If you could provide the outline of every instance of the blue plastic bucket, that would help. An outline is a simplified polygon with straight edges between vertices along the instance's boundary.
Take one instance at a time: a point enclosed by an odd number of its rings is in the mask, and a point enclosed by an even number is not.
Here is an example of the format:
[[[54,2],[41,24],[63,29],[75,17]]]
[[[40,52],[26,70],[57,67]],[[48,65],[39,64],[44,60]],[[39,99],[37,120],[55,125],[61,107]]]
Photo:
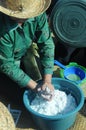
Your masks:
[[[39,130],[66,130],[71,127],[74,123],[76,118],[76,116],[78,112],[82,107],[84,103],[84,96],[82,90],[77,85],[70,81],[65,79],[59,78],[54,78],[52,79],[52,83],[55,87],[55,89],[58,89],[64,91],[68,94],[71,93],[71,95],[75,98],[77,105],[77,107],[75,108],[76,109],[68,113],[61,115],[49,116],[43,115],[39,113],[38,113],[31,109],[30,105],[31,101],[35,98],[36,95],[31,91],[27,91],[27,90],[24,92],[23,99],[24,104],[26,108],[31,114],[33,119],[37,126],[38,126]]]

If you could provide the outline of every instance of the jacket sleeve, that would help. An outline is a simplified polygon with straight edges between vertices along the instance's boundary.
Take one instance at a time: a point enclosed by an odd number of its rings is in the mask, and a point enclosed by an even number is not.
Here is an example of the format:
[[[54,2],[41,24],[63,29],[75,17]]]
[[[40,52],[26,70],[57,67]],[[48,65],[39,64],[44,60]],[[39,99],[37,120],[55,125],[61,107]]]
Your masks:
[[[0,71],[8,76],[22,87],[25,87],[29,81],[30,79],[30,77],[26,74],[22,71],[24,70],[22,70],[17,66],[19,65],[16,65],[14,58],[13,49],[13,45],[10,39],[8,34],[4,34],[6,35],[0,38]]]
[[[46,74],[51,74],[53,73],[54,59],[54,52],[55,46],[51,35],[51,31],[48,23],[46,13],[45,13],[41,15],[40,15],[38,19],[37,30],[36,32],[37,42],[39,48],[39,52],[42,65],[43,69],[43,73]]]

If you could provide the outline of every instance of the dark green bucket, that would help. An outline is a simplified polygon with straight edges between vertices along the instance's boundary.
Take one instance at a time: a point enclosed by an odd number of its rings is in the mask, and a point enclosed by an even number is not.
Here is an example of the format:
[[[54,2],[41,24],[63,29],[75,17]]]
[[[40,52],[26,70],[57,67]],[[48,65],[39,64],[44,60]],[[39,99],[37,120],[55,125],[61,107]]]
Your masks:
[[[51,23],[51,27],[53,31],[53,32],[60,41],[64,44],[71,45],[69,46],[76,47],[86,47],[86,0],[58,0],[55,5],[51,13],[51,17],[50,19]]]

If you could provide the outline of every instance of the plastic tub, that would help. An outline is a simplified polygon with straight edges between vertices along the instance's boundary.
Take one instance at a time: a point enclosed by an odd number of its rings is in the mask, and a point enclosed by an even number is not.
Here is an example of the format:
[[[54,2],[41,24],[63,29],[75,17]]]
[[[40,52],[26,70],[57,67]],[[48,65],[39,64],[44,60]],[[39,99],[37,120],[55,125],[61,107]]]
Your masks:
[[[55,4],[53,9],[52,10],[50,18],[50,23],[52,30],[54,34],[58,40],[59,41],[64,45],[66,45],[77,48],[82,47],[86,47],[86,28],[85,30],[86,26],[86,0],[58,0]]]
[[[33,93],[31,92],[33,91],[27,91],[27,90],[24,92],[23,99],[24,104],[26,108],[31,114],[33,119],[37,126],[38,126],[39,130],[66,130],[71,127],[74,123],[76,118],[76,116],[78,112],[82,107],[84,103],[84,96],[82,91],[81,88],[80,89],[77,85],[70,81],[65,79],[59,78],[54,78],[53,77],[52,82],[56,89],[58,89],[66,92],[67,94],[69,93],[73,94],[71,95],[74,96],[75,100],[76,100],[77,106],[75,109],[75,110],[72,111],[63,115],[48,116],[40,114],[32,110],[30,106],[30,102],[35,98],[35,94]]]

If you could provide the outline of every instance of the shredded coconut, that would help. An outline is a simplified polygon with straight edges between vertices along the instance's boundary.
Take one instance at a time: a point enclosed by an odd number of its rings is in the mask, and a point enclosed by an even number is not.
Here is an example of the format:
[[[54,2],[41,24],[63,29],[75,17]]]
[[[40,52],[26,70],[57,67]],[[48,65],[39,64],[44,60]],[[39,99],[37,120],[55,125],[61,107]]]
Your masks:
[[[55,90],[54,93],[53,99],[50,101],[48,101],[42,98],[43,97],[36,96],[34,100],[32,101],[30,107],[35,111],[41,114],[47,115],[50,116],[48,115],[53,116],[59,114],[64,114],[71,111],[75,109],[77,105],[76,104],[75,98],[70,94],[67,95],[65,92],[59,90]]]

